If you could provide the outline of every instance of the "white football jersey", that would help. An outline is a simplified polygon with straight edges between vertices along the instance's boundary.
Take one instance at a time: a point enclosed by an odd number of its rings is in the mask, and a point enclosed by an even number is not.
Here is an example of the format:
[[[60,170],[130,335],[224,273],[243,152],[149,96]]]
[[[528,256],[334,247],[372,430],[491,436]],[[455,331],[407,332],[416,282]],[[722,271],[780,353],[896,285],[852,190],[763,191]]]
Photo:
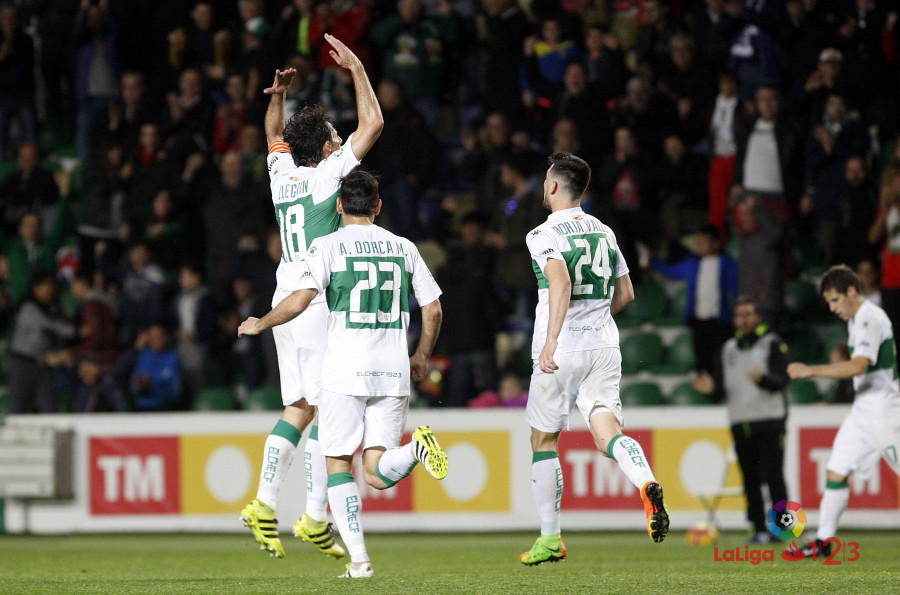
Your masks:
[[[281,236],[282,258],[277,271],[277,287],[272,303],[273,307],[293,291],[300,276],[305,270],[302,263],[313,240],[340,229],[341,219],[336,209],[336,202],[340,189],[340,179],[360,163],[352,151],[352,134],[338,151],[318,163],[317,167],[295,166],[288,143],[277,141],[271,144],[267,160],[271,192]]]
[[[305,270],[297,287],[317,290],[325,294],[329,310],[328,327],[328,344],[322,370],[321,387],[332,392],[356,396],[405,396],[410,394],[410,367],[407,334],[410,316],[410,296],[414,294],[419,304],[423,306],[437,300],[441,292],[414,244],[375,225],[351,225],[313,241],[305,258]]]
[[[900,399],[900,385],[898,381],[897,356],[895,341],[891,322],[884,310],[867,300],[862,304],[854,317],[848,321],[848,348],[851,358],[862,356],[871,361],[866,373],[852,377],[855,394],[853,407],[868,415],[878,416],[890,399]]]
[[[627,274],[629,270],[619,250],[614,233],[596,218],[583,212],[580,207],[555,212],[549,215],[547,221],[528,233],[526,238],[538,284],[539,301],[536,310],[535,328],[532,346],[532,357],[537,360],[545,343],[549,319],[549,284],[543,272],[549,259],[561,260],[566,264],[572,286],[569,308],[558,341],[558,353],[619,346],[619,334],[610,312],[610,305],[615,286],[615,280]]]

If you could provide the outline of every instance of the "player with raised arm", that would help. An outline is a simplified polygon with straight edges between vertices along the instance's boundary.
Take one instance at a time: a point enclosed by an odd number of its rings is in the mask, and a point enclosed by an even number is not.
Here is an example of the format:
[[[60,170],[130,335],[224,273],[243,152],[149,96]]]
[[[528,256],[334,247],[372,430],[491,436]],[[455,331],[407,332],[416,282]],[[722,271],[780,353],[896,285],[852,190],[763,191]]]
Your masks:
[[[827,465],[826,485],[819,509],[819,524],[815,540],[800,549],[807,557],[829,556],[833,545],[826,541],[835,536],[840,517],[849,502],[848,477],[854,472],[866,473],[872,470],[882,457],[900,476],[898,457],[900,450],[900,389],[895,338],[891,322],[884,310],[863,297],[861,284],[855,272],[844,264],[830,267],[821,281],[820,290],[831,311],[847,323],[849,360],[828,364],[812,366],[797,362],[788,365],[787,372],[792,379],[819,377],[837,379],[853,378],[855,396],[850,412],[840,425]]]
[[[647,518],[647,531],[654,542],[664,541],[670,522],[661,487],[656,481],[639,442],[621,433],[622,419],[619,391],[621,360],[618,331],[613,317],[635,298],[629,271],[611,229],[581,209],[580,200],[590,181],[591,167],[582,159],[564,152],[552,155],[544,183],[544,206],[552,210],[547,221],[530,232],[526,239],[537,278],[539,295],[532,348],[533,370],[525,416],[531,429],[533,456],[531,481],[542,532],[530,550],[519,556],[525,566],[557,561],[568,555],[560,533],[560,506],[563,490],[562,471],[557,450],[561,430],[569,425],[569,417],[576,405],[588,423],[595,445],[603,455],[616,460],[629,480],[640,490]]]
[[[420,461],[435,479],[444,479],[448,470],[447,458],[428,426],[417,427],[410,442],[398,447],[409,409],[410,379],[423,380],[441,323],[440,291],[413,243],[373,224],[381,206],[376,178],[359,169],[344,177],[337,208],[343,219],[343,229],[312,242],[297,289],[262,319],[250,318],[240,325],[238,333],[252,335],[285,323],[304,312],[320,296],[325,296],[328,306],[328,347],[325,353],[319,402],[321,451],[327,456],[328,478],[328,498],[335,521],[352,558],[341,578],[368,578],[375,574],[363,539],[360,492],[351,472],[352,455],[362,445],[364,480],[375,489],[387,489],[409,475]],[[408,354],[407,337],[410,295],[414,294],[422,309],[422,331],[417,349],[411,358]]]
[[[359,59],[337,38],[326,34],[325,39],[332,47],[330,54],[339,66],[350,71],[355,87],[359,125],[344,144],[323,110],[318,106],[305,106],[284,123],[284,97],[296,70],[276,71],[273,86],[263,91],[271,96],[265,119],[265,128],[269,146],[268,165],[272,196],[281,235],[282,259],[277,270],[277,288],[271,304],[275,307],[295,290],[303,270],[308,248],[314,239],[336,231],[340,226],[340,218],[335,208],[341,178],[358,165],[380,135],[384,120],[372,86]],[[275,557],[284,557],[275,517],[279,490],[287,473],[303,431],[315,418],[323,354],[326,347],[327,307],[323,297],[311,304],[306,314],[290,323],[273,330],[277,351],[284,412],[266,440],[257,496],[241,512],[241,517],[261,547]],[[327,476],[324,458],[319,452],[317,426],[313,425],[307,440],[305,456],[307,494],[305,514],[293,526],[294,534],[331,556],[341,557],[346,553],[334,540],[332,531],[326,519],[327,501]]]

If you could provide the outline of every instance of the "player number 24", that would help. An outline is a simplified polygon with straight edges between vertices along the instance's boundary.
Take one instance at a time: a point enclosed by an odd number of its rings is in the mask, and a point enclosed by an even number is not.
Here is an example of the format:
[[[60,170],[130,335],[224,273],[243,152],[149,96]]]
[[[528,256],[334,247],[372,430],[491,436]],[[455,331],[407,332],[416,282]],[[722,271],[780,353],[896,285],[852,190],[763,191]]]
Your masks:
[[[613,274],[609,259],[609,245],[606,236],[595,236],[591,237],[576,237],[571,240],[573,247],[581,248],[585,251],[575,263],[573,272],[575,278],[572,290],[572,296],[590,296],[596,292],[594,285],[597,283],[601,284],[600,298],[606,298],[609,294],[609,284]]]

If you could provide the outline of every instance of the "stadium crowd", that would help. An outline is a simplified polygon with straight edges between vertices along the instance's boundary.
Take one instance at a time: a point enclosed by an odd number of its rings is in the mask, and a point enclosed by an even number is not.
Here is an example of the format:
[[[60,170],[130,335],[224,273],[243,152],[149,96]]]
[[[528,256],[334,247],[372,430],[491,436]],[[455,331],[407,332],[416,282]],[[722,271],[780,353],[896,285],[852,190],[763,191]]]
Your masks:
[[[841,262],[865,270],[895,326],[900,324],[900,34],[896,9],[882,0],[674,0],[266,0],[154,0],[38,0],[0,3],[0,315],[12,412],[190,409],[197,391],[209,386],[279,386],[272,336],[236,338],[239,321],[268,312],[281,250],[269,189],[262,121],[268,99],[262,92],[277,67],[298,69],[285,103],[288,116],[305,103],[321,103],[344,139],[356,124],[352,80],[331,60],[323,35],[331,32],[362,59],[375,84],[385,121],[384,132],[362,164],[380,175],[384,210],[377,223],[416,242],[444,293],[444,323],[431,374],[418,392],[432,406],[520,405],[538,292],[524,236],[547,218],[541,200],[546,155],[562,150],[583,157],[594,170],[583,208],[613,227],[636,283],[695,257],[686,238],[707,234],[712,255],[724,246],[737,263],[737,292],[755,298],[764,317],[776,325],[784,318],[784,282],[805,273],[796,246],[808,246],[820,266]],[[704,313],[688,308],[685,324],[704,317],[730,329],[731,305],[702,303]],[[708,289],[709,279],[687,278],[698,292]]]

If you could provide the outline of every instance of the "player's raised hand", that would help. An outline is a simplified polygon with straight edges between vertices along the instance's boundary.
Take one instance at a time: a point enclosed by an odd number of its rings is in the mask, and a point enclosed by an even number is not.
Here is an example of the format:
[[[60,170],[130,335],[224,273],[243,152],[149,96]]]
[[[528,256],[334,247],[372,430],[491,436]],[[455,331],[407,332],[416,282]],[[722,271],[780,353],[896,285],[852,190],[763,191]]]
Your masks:
[[[254,317],[249,317],[248,319],[241,323],[238,329],[238,336],[239,338],[245,335],[258,335],[261,331],[258,325],[259,319]]]
[[[342,42],[334,36],[326,33],[324,37],[327,42],[331,45],[333,49],[329,51],[330,56],[334,59],[337,64],[343,68],[349,69],[361,63],[357,56]]]
[[[276,69],[273,85],[263,91],[266,94],[280,94],[282,95],[286,92],[292,81],[293,77],[296,73],[296,69],[292,68],[288,68],[283,71]]]
[[[548,342],[545,345],[539,357],[539,365],[541,370],[545,373],[552,374],[559,369],[553,358],[557,344]]]
[[[791,379],[804,379],[812,376],[812,370],[805,364],[797,362],[792,362],[787,367],[787,373]]]

